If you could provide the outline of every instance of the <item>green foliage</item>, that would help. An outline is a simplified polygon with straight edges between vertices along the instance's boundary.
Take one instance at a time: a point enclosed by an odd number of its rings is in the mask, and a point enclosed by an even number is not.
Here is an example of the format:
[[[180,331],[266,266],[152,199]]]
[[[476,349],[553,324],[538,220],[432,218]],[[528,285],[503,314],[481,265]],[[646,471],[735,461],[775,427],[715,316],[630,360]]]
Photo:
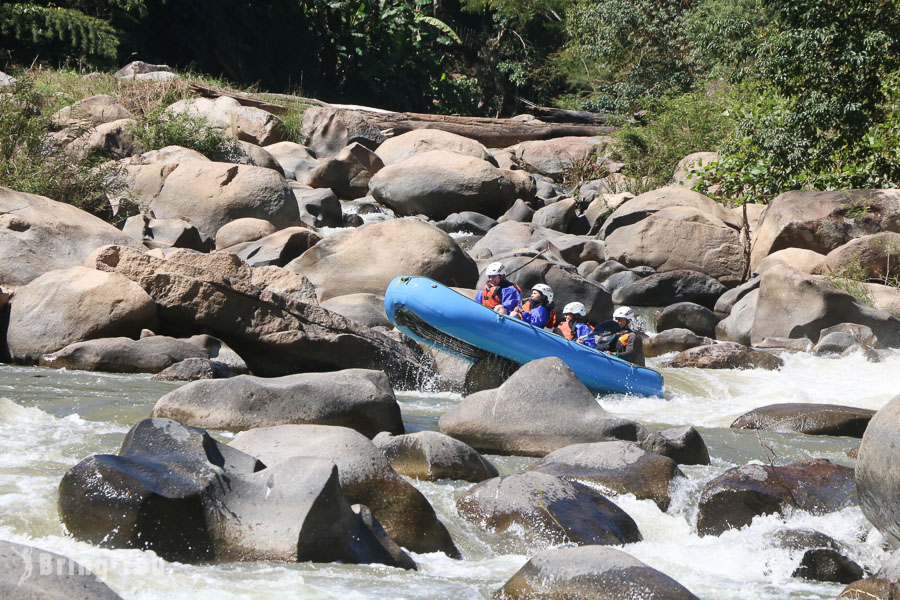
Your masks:
[[[201,116],[184,113],[175,114],[160,108],[146,116],[144,121],[131,130],[147,150],[154,150],[172,145],[176,145],[196,150],[211,160],[221,162],[229,162],[234,159],[240,148],[236,140],[228,136],[220,129],[215,127]]]
[[[874,300],[866,284],[869,275],[858,257],[848,264],[839,272],[829,272],[824,276],[827,281],[836,287],[848,293],[870,307],[874,307]]]
[[[138,0],[31,2],[12,0],[1,0],[0,5],[0,47],[13,59],[30,62],[36,58],[64,62],[74,60],[96,66],[115,64],[119,42],[119,33],[110,22],[114,14],[142,11],[142,2]]]
[[[113,164],[97,164],[93,158],[81,158],[67,151],[51,135],[51,120],[42,114],[43,98],[30,83],[19,81],[10,93],[0,94],[0,185],[20,191],[46,196],[54,200],[68,203],[103,218],[111,219],[108,200],[124,192],[125,186],[120,168]]]
[[[732,99],[730,90],[712,90],[708,92],[695,92],[683,95],[659,99],[653,102],[649,111],[649,122],[642,126],[631,124],[625,126],[615,135],[617,142],[614,157],[626,164],[623,174],[628,178],[628,190],[637,194],[666,185],[670,180],[679,161],[690,153],[712,149],[733,127],[733,119],[726,114],[726,108]]]
[[[567,15],[567,27],[571,39],[569,46],[582,60],[594,83],[593,94],[583,105],[587,110],[626,112],[634,109],[640,100],[656,98],[670,93],[688,91],[694,83],[687,61],[687,42],[685,38],[683,22],[689,5],[681,0],[576,0]]]

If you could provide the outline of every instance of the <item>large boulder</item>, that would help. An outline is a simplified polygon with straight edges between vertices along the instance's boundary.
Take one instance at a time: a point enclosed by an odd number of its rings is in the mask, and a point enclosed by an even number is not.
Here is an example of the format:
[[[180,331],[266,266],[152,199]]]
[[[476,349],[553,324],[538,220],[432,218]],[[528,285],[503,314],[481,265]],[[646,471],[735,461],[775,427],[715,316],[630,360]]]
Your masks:
[[[448,234],[431,225],[413,218],[392,220],[362,227],[330,236],[314,246],[286,266],[287,270],[306,276],[314,285],[320,300],[353,293],[383,294],[391,280],[398,275],[425,276],[447,285],[457,287],[474,287],[478,276],[475,264],[459,247]],[[367,265],[363,271],[361,265]]]
[[[680,302],[665,307],[656,314],[656,331],[661,332],[666,330],[680,328],[689,330],[698,335],[708,337],[714,337],[717,323],[721,320],[710,309],[691,302]]]
[[[151,249],[160,248],[186,248],[202,252],[210,252],[215,242],[199,232],[196,227],[181,219],[155,219],[143,214],[139,214],[128,218],[123,227],[123,232],[142,242],[147,247]]]
[[[712,369],[747,369],[760,368],[770,370],[780,369],[784,364],[782,358],[766,352],[755,350],[734,342],[722,342],[715,344],[698,346],[681,352],[671,359],[665,362],[663,366],[670,368],[685,368],[690,367]]]
[[[882,232],[876,234],[864,236],[854,239],[828,253],[822,266],[814,272],[823,274],[828,273],[844,274],[849,273],[869,279],[887,280],[900,277],[900,233],[890,232]]]
[[[826,256],[815,251],[802,248],[791,247],[773,252],[761,260],[755,267],[755,273],[761,274],[776,264],[786,265],[806,273],[816,273],[820,271],[826,260]]]
[[[144,372],[149,373],[157,373],[175,364],[190,358],[201,359],[210,359],[208,352],[188,341],[180,340],[166,336],[150,336],[138,340],[122,337],[99,339],[73,343],[54,353],[41,356],[39,362],[41,366],[82,370],[130,373]]]
[[[709,345],[715,343],[713,339],[706,337],[698,336],[689,330],[680,328],[668,329],[644,341],[643,350],[645,357],[654,357],[671,352],[679,352],[702,345]]]
[[[342,426],[354,429],[371,438],[381,431],[403,434],[404,430],[399,407],[387,377],[383,372],[359,369],[350,369],[329,373],[306,373],[274,378],[266,378],[244,375],[225,381],[200,381],[179,388],[161,397],[153,408],[152,416],[175,419],[187,425],[211,429],[235,431],[286,424],[312,424]]]
[[[10,313],[6,340],[11,357],[16,361],[35,362],[43,355],[51,353],[73,343],[92,339],[123,336],[137,338],[143,328],[156,328],[157,308],[152,299],[140,286],[122,275],[81,267],[71,267],[45,273],[18,290],[10,303]]]
[[[440,551],[457,558],[459,553],[445,527],[438,519],[432,507],[421,493],[392,469],[388,461],[371,441],[361,434],[347,428],[311,425],[286,425],[277,427],[255,429],[240,433],[230,445],[237,449],[257,457],[271,467],[296,457],[312,457],[330,460],[337,466],[342,489],[349,501],[366,505],[383,526],[389,537],[404,547],[419,553]]]
[[[224,251],[234,252],[251,267],[259,267],[268,266],[283,267],[298,257],[321,240],[322,236],[308,227],[296,226],[285,228],[257,240],[243,244],[238,247],[233,246]]]
[[[605,256],[602,242],[586,236],[571,235],[529,223],[514,221],[504,221],[492,229],[472,247],[472,254],[478,258],[492,261],[512,253],[519,253],[523,249],[543,250],[545,259],[553,259],[576,266],[589,260],[605,261]]]
[[[312,106],[304,111],[302,120],[301,133],[303,144],[311,150],[319,158],[336,155],[345,147],[355,142],[359,143],[373,150],[390,137],[361,111],[350,110],[329,106]]]
[[[337,227],[342,225],[342,208],[339,198],[332,190],[323,188],[314,189],[291,184],[292,190],[297,201],[301,222],[309,227]]]
[[[499,475],[497,468],[476,451],[462,442],[435,431],[421,431],[416,433],[394,436],[387,432],[381,433],[371,440],[381,450],[395,471],[402,475],[420,480],[435,481],[442,479],[449,479],[479,482]]]
[[[546,140],[534,140],[521,142],[507,149],[513,154],[513,159],[520,167],[529,172],[536,173],[561,181],[565,173],[575,167],[589,162],[599,147],[612,145],[613,139],[601,136],[586,137],[574,136],[564,136]]]
[[[215,249],[219,250],[247,242],[255,241],[278,231],[277,227],[267,220],[256,218],[248,217],[234,220],[227,223],[215,232]]]
[[[787,266],[775,265],[762,275],[757,306],[753,323],[751,340],[754,345],[766,337],[781,337],[818,339],[821,330],[841,323],[855,323],[869,326],[875,332],[880,344],[892,347],[900,346],[900,319],[885,312],[871,308],[822,278],[808,275]]]
[[[688,206],[670,206],[656,211],[632,225],[621,225],[605,235],[607,256],[630,267],[645,265],[653,267],[658,272],[681,270],[699,271],[728,285],[740,283],[743,266],[743,253],[738,229],[709,212]]]
[[[689,174],[691,170],[701,169],[709,166],[710,163],[719,161],[719,154],[716,152],[694,152],[681,159],[677,164],[675,170],[671,179],[671,183],[677,185],[690,189],[694,187],[696,181],[695,177]]]
[[[759,297],[759,289],[755,288],[734,304],[730,310],[730,314],[716,325],[715,336],[719,341],[733,342],[748,346],[751,344],[752,330]]]
[[[211,237],[225,224],[236,219],[251,217],[269,221],[278,228],[296,225],[300,217],[297,202],[286,181],[278,172],[268,168],[215,162],[190,162],[185,163],[162,165],[153,164],[126,167],[129,181],[137,201],[157,218],[181,218],[195,225],[202,233]]]
[[[421,375],[428,362],[423,354],[376,331],[350,321],[317,305],[307,280],[278,267],[251,268],[233,254],[217,253],[208,255],[177,251],[162,259],[118,246],[109,246],[100,249],[90,257],[90,263],[101,270],[119,273],[140,284],[158,306],[163,331],[180,331],[186,334],[202,332],[214,335],[243,356],[252,372],[262,376],[275,376],[308,371],[327,371],[351,368],[372,368],[385,371],[394,383],[408,385]]]
[[[108,244],[115,244],[137,248],[143,248],[141,242],[125,234],[110,224],[71,205],[35,195],[18,192],[7,188],[0,187],[0,286],[19,286],[27,283],[47,271],[80,265],[89,254],[98,247]]]
[[[266,146],[265,151],[279,164],[286,179],[293,180],[305,184],[309,174],[317,165],[318,161],[308,148],[295,142],[283,141]]]
[[[772,200],[760,218],[751,253],[751,269],[755,270],[757,265],[767,256],[775,251],[790,247],[805,248],[825,255],[854,238],[883,231],[900,232],[900,190],[840,190],[836,191],[792,191],[784,193]]]
[[[468,210],[479,212],[494,218],[501,216],[516,201],[516,187],[505,173],[485,160],[442,150],[437,150],[415,155],[401,162],[382,168],[370,181],[370,190],[375,199],[402,215],[424,214],[433,219],[442,219],[453,213]]]
[[[528,362],[498,388],[477,392],[464,398],[460,404],[445,413],[440,420],[441,431],[466,443],[482,452],[531,456],[543,456],[557,449],[574,444],[617,440],[636,441],[642,448],[675,458],[686,449],[678,449],[662,435],[648,430],[636,422],[614,416],[601,407],[587,389],[562,360],[551,357]]]
[[[532,222],[534,226],[541,227],[561,232],[566,232],[576,216],[576,200],[573,198],[565,198],[537,210],[532,217]]]
[[[351,320],[362,324],[368,327],[381,327],[394,328],[385,312],[383,296],[369,293],[359,293],[337,296],[325,301],[320,304],[323,308],[341,315]]]
[[[551,475],[537,472],[527,472],[487,480],[475,485],[456,501],[458,513],[465,519],[492,533],[503,533],[512,528],[525,532],[526,546],[568,543],[579,545],[618,545],[640,541],[642,537],[637,525],[629,515],[600,493],[581,483],[567,481]]]
[[[596,600],[648,599],[671,600],[697,600],[696,596],[672,578],[619,550],[602,546],[591,545],[548,549],[534,556],[520,569],[495,594],[493,598],[513,600],[530,600],[535,598],[560,599],[590,598]]]
[[[570,480],[597,485],[616,494],[632,494],[638,499],[651,499],[665,512],[670,504],[669,486],[673,479],[684,476],[673,459],[644,450],[632,442],[620,441],[610,441],[568,446],[552,452],[528,468],[529,471],[537,471]]]
[[[608,217],[599,231],[599,236],[602,240],[614,233],[617,229],[635,224],[665,208],[674,207],[692,208],[703,213],[714,220],[718,220],[737,230],[741,229],[741,223],[738,217],[710,198],[706,196],[680,186],[669,185],[645,193],[625,202]]]
[[[900,444],[898,440],[900,413],[900,396],[896,396],[881,408],[870,420],[862,438],[857,458],[856,471],[856,480],[861,509],[868,520],[884,535],[894,548],[900,547],[900,505],[897,501],[897,491],[900,487],[900,471],[896,468],[900,457]],[[896,581],[900,582],[900,576]]]
[[[111,589],[83,565],[70,558],[46,550],[7,541],[0,541],[0,597],[9,600],[121,600],[120,596]]]
[[[723,315],[727,315],[731,313],[735,305],[748,294],[759,288],[761,277],[757,275],[742,284],[727,291],[719,297],[714,307],[714,312]]]
[[[98,125],[84,133],[66,146],[66,150],[81,158],[92,157],[115,158],[123,158],[142,153],[144,149],[134,133],[134,127],[137,122],[133,119],[120,119],[115,121]]]
[[[749,464],[733,468],[708,483],[702,491],[699,503],[697,530],[700,535],[718,535],[731,528],[739,528],[750,524],[754,516],[782,512],[792,508],[819,514],[837,511],[858,504],[853,468],[837,465],[825,459],[814,459],[781,466]]]
[[[725,286],[716,280],[700,272],[688,270],[677,270],[653,274],[616,289],[612,296],[613,302],[618,305],[651,306],[665,306],[678,302],[692,302],[711,309],[715,306],[716,301],[726,290]]]
[[[740,416],[731,423],[730,428],[745,429],[754,429],[787,433],[802,433],[810,435],[824,435],[845,436],[861,438],[876,411],[854,407],[828,404],[789,403],[781,403],[756,408]]]
[[[308,175],[307,184],[314,188],[329,188],[338,196],[345,199],[351,200],[365,196],[368,192],[370,178],[385,165],[378,156],[366,147],[358,143],[353,143],[340,151],[336,156],[323,159]]]
[[[448,132],[436,129],[416,129],[388,139],[379,145],[375,152],[386,166],[399,163],[415,155],[435,150],[442,150],[473,157],[489,162],[497,166],[496,160],[482,144],[472,139]]]
[[[225,96],[220,96],[214,100],[206,98],[194,98],[181,100],[167,107],[166,111],[175,114],[185,114],[202,117],[214,125],[225,130],[229,134],[238,139],[262,146],[282,141],[285,131],[284,123],[276,116],[260,108],[241,105],[236,99]]]
[[[254,457],[217,442],[205,432],[165,419],[146,419],[131,428],[118,455],[93,455],[66,472],[59,486],[59,512],[66,529],[78,539],[113,548],[136,548],[152,550],[165,559],[186,562],[207,562],[211,560],[270,560],[396,564],[390,552],[351,508],[341,489],[336,466],[329,460],[298,458],[268,467]]]

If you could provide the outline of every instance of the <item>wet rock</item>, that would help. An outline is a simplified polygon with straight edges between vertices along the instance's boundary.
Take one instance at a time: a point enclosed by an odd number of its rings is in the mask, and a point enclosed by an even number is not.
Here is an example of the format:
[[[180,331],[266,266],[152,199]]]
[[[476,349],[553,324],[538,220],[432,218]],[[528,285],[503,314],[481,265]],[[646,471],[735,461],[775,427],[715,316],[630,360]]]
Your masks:
[[[387,377],[383,372],[359,369],[350,369],[328,373],[306,373],[274,378],[262,378],[244,375],[224,381],[199,381],[179,388],[161,397],[153,408],[152,416],[172,418],[188,425],[212,429],[235,431],[285,424],[317,424],[349,427],[371,437],[382,431],[404,433],[399,407]]]
[[[0,540],[0,596],[9,600],[63,600],[74,598],[81,600],[122,600],[119,596],[94,574],[73,559],[56,553],[34,547]],[[46,565],[52,566],[48,573]]]
[[[383,294],[391,280],[399,274],[428,277],[449,286],[460,287],[474,287],[478,274],[474,261],[459,248],[449,235],[433,226],[413,218],[393,220],[366,226],[326,238],[285,267],[289,271],[305,275],[313,284],[320,300],[353,293]],[[363,272],[359,265],[367,265]]]
[[[617,289],[613,297],[613,302],[618,305],[641,306],[665,306],[678,302],[693,302],[711,309],[717,300],[727,289],[722,284],[702,273],[686,270],[676,270],[663,273],[657,273],[625,286]]]
[[[682,328],[704,337],[715,337],[715,327],[721,319],[707,308],[691,302],[682,302],[667,306],[656,314],[656,331],[661,332],[669,329]]]
[[[527,545],[573,543],[579,545],[615,545],[640,541],[642,537],[635,522],[616,505],[599,493],[580,483],[566,481],[554,476],[537,472],[528,472],[487,480],[474,486],[456,501],[456,506],[461,517],[492,533],[504,533],[512,527],[521,528],[525,533]]]
[[[642,447],[653,446],[652,451],[668,456],[678,450],[668,440],[635,422],[614,416],[602,408],[591,393],[560,359],[553,357],[528,362],[498,388],[481,391],[465,397],[459,405],[445,413],[440,420],[441,431],[483,452],[529,456],[543,456],[554,450],[573,444],[617,440],[635,441]],[[552,404],[554,411],[546,410]]]
[[[552,452],[527,469],[549,474],[571,481],[596,484],[617,494],[632,494],[638,499],[649,499],[656,503],[662,511],[666,511],[670,502],[669,485],[674,478],[684,476],[672,459],[648,452],[631,442],[613,441],[568,446]]]
[[[546,550],[533,557],[494,594],[495,599],[525,600],[535,598],[561,599],[590,598],[597,600],[618,600],[626,598],[636,598],[676,600],[696,600],[697,597],[672,578],[619,550],[600,546],[579,546]]]
[[[801,560],[800,566],[793,572],[792,576],[809,580],[847,584],[862,578],[865,572],[858,564],[836,551],[828,549],[813,549],[805,552]]]
[[[673,358],[666,362],[663,366],[673,368],[684,368],[689,367],[715,369],[747,369],[760,368],[770,370],[780,369],[784,364],[782,359],[772,354],[751,349],[739,344],[730,342],[723,342],[715,344],[696,347],[681,352]]]
[[[781,466],[750,464],[730,469],[707,484],[700,497],[697,526],[699,535],[718,535],[731,528],[739,528],[749,524],[755,516],[780,512],[790,507],[818,514],[836,511],[857,504],[857,492],[852,468],[836,465],[825,459],[814,459]]]
[[[440,433],[432,431],[421,431],[416,433],[394,436],[386,432],[379,433],[372,441],[386,457],[395,471],[402,475],[420,480],[435,481],[442,479],[449,479],[479,482],[499,475],[496,467],[466,444]]]
[[[844,598],[872,600],[893,600],[900,596],[900,555],[895,551],[875,574],[869,577],[852,582],[842,591],[839,597]]]
[[[792,432],[813,435],[822,435],[845,436],[861,438],[875,411],[853,407],[829,404],[782,403],[760,407],[742,415],[733,422],[730,427],[738,429],[755,429],[788,433]]]
[[[342,489],[350,502],[363,504],[368,507],[383,526],[389,537],[402,546],[418,553],[441,551],[454,558],[459,558],[459,553],[445,527],[438,519],[432,507],[421,493],[393,470],[388,461],[371,441],[361,434],[347,428],[311,425],[286,425],[277,427],[253,429],[239,434],[230,446],[258,457],[268,465],[276,465],[296,457],[314,457],[331,461],[337,466]]]
[[[135,340],[123,337],[105,338],[73,343],[54,353],[41,356],[38,363],[42,366],[83,370],[128,373],[156,373],[188,358],[209,360],[209,356],[206,351],[187,341],[164,336],[153,336]]]
[[[35,362],[43,355],[55,352],[70,344],[91,339],[122,336],[137,338],[142,328],[156,328],[157,308],[152,299],[139,285],[116,273],[108,273],[84,267],[71,267],[48,272],[18,289],[11,301],[6,341],[12,357],[16,361]]]
[[[895,548],[900,547],[900,505],[897,501],[896,489],[900,489],[900,472],[896,467],[900,458],[900,442],[898,438],[900,415],[900,396],[896,396],[886,404],[872,417],[864,434],[859,448],[856,469],[856,481],[859,492],[860,506],[867,519],[881,532]],[[899,577],[894,581],[900,581]]]
[[[301,457],[268,467],[252,456],[216,442],[206,432],[166,419],[147,419],[132,427],[118,455],[93,455],[66,472],[59,487],[59,513],[68,531],[78,539],[112,548],[137,548],[151,550],[167,560],[183,562],[206,562],[212,560],[275,560],[395,564],[394,559],[348,504],[341,489],[336,466],[331,461]]]
[[[679,352],[702,345],[710,345],[715,343],[715,340],[697,335],[687,329],[679,328],[674,328],[665,330],[665,331],[645,341],[643,346],[644,356],[650,358],[671,352]]]

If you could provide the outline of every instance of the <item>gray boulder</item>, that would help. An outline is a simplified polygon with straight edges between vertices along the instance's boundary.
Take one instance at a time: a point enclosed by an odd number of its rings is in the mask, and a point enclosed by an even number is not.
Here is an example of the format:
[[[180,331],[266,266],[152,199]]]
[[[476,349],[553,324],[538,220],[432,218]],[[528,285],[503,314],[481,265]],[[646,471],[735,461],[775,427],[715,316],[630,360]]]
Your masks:
[[[300,256],[310,248],[322,240],[322,235],[306,227],[297,226],[283,229],[259,239],[226,249],[227,252],[234,252],[251,267],[259,267],[268,266],[283,267]]]
[[[51,116],[52,123],[59,127],[77,126],[85,128],[124,119],[136,119],[135,115],[119,104],[112,96],[103,94],[87,97],[59,110]]]
[[[646,449],[665,455],[683,452],[660,434],[648,430],[637,423],[611,415],[597,403],[594,397],[568,367],[559,358],[552,357],[528,362],[497,389],[484,390],[465,397],[459,405],[446,412],[440,419],[441,431],[483,452],[529,456],[543,456],[557,449],[574,444],[616,440],[634,441]],[[546,409],[551,405],[555,408],[551,412]]]
[[[266,146],[265,150],[279,165],[286,179],[305,184],[310,172],[318,165],[318,161],[308,148],[295,142],[283,141]]]
[[[228,366],[223,363],[203,358],[187,358],[168,367],[158,372],[154,377],[154,379],[166,381],[193,381],[209,379],[218,379],[227,378],[231,376]]]
[[[567,480],[598,485],[605,490],[609,490],[615,494],[632,494],[638,499],[649,499],[656,503],[662,511],[666,511],[670,503],[669,486],[674,477],[684,477],[674,460],[644,450],[632,442],[620,441],[610,441],[568,446],[552,452],[528,468],[529,471],[536,471],[556,476]]]
[[[483,145],[475,140],[452,133],[436,129],[417,129],[389,138],[379,145],[375,152],[385,165],[391,165],[399,163],[415,155],[434,150],[442,150],[473,157],[489,162],[497,166],[497,161]]]
[[[645,357],[654,357],[671,352],[679,352],[699,346],[714,344],[714,340],[707,337],[699,336],[686,329],[674,328],[665,331],[644,341],[643,350]]]
[[[137,122],[132,117],[101,124],[88,130],[73,140],[66,146],[66,150],[81,158],[93,157],[119,159],[142,153],[144,149],[132,130]],[[64,131],[54,135],[58,138],[67,133]]]
[[[308,175],[306,184],[314,188],[330,188],[338,197],[350,200],[365,196],[368,192],[370,178],[384,166],[382,160],[373,152],[359,143],[353,143],[340,151],[336,156],[323,159]]]
[[[602,243],[590,237],[566,234],[542,227],[538,227],[531,223],[523,223],[515,221],[506,221],[493,228],[472,247],[471,254],[477,258],[492,261],[507,255],[520,253],[524,249],[545,250],[544,259],[551,259],[577,266],[589,260],[604,261],[605,257]]]
[[[209,356],[206,351],[187,341],[164,336],[153,336],[135,340],[123,337],[105,338],[73,343],[54,353],[41,356],[38,363],[42,366],[83,370],[129,373],[157,373],[175,364],[190,358],[208,360]]]
[[[355,142],[360,143],[370,149],[375,149],[389,137],[378,125],[366,117],[363,112],[328,106],[312,106],[304,111],[302,119],[301,134],[303,144],[311,150],[318,159],[336,155],[345,147]]]
[[[834,464],[825,459],[814,459],[781,466],[750,464],[730,469],[707,484],[701,494],[698,513],[697,530],[700,535],[718,535],[730,528],[739,528],[750,524],[754,516],[782,512],[790,508],[803,510],[816,514],[824,514],[857,505],[857,493],[854,478],[854,469]]]
[[[122,336],[137,338],[143,328],[155,328],[157,323],[157,308],[151,297],[138,285],[121,275],[82,267],[71,267],[48,272],[18,289],[11,302],[6,340],[12,358],[16,361],[35,362],[43,355],[57,351],[72,343],[93,339]]]
[[[738,286],[727,291],[720,296],[714,307],[714,312],[726,315],[730,314],[735,305],[748,294],[759,288],[761,277],[755,276]]]
[[[513,221],[527,223],[531,223],[535,210],[520,198],[517,198],[514,204],[501,216],[497,220],[499,224],[507,221]]]
[[[327,237],[286,266],[286,270],[305,275],[314,284],[319,299],[324,300],[345,294],[366,292],[376,294],[383,294],[391,280],[398,275],[425,276],[452,287],[474,287],[477,277],[477,270],[474,263],[446,233],[433,226],[413,218],[406,218],[377,223]],[[366,265],[366,269],[360,271],[360,265]]]
[[[534,556],[495,593],[494,599],[527,600],[535,598],[560,599],[591,598],[595,600],[619,600],[627,598],[678,600],[697,600],[697,597],[672,578],[619,550],[603,546],[590,545],[549,549]]]
[[[687,329],[701,337],[715,337],[716,326],[721,319],[714,314],[710,309],[691,302],[680,302],[665,307],[656,314],[656,330],[660,332],[670,329],[680,328]]]
[[[268,379],[244,375],[225,381],[199,381],[174,390],[159,399],[151,412],[154,417],[172,418],[188,425],[212,429],[235,431],[286,424],[316,424],[349,427],[371,437],[382,431],[403,434],[404,428],[396,398],[386,375],[380,371],[351,369],[329,373],[306,373]]]
[[[56,553],[34,547],[0,540],[0,596],[8,600],[121,600],[120,596],[111,589],[89,570],[74,560]],[[52,566],[48,571],[47,565]]]
[[[477,235],[484,235],[492,228],[498,224],[496,220],[476,212],[468,211],[464,211],[460,213],[453,213],[446,218],[436,223],[438,228],[448,233],[463,232],[468,232]]]
[[[787,433],[802,433],[810,435],[822,435],[845,436],[861,438],[875,411],[860,408],[830,404],[783,403],[759,407],[738,417],[729,427],[739,429],[754,429]]]
[[[372,177],[369,184],[371,192],[376,200],[403,215],[423,214],[432,219],[442,219],[453,213],[468,210],[475,211],[491,217],[499,217],[516,201],[516,186],[501,170],[484,160],[447,151],[438,150],[415,155],[401,162],[385,167]]]
[[[870,420],[863,436],[859,449],[856,466],[856,482],[862,511],[868,520],[883,534],[894,548],[900,547],[900,505],[897,501],[896,491],[900,482],[900,473],[896,468],[900,447],[897,438],[899,432],[898,423],[900,416],[900,396],[896,396],[881,408]]]
[[[535,226],[550,229],[561,232],[566,232],[576,216],[576,201],[572,198],[566,198],[548,205],[537,210],[534,214],[531,221]]]
[[[266,560],[396,564],[390,553],[350,507],[341,489],[336,466],[329,460],[298,458],[268,467],[253,457],[214,441],[207,433],[166,419],[147,419],[132,427],[118,455],[93,455],[66,472],[59,487],[59,512],[69,533],[81,540],[114,548],[137,548],[151,550],[167,560],[183,562]]]
[[[165,109],[172,114],[185,114],[202,117],[215,126],[224,130],[232,137],[258,145],[263,146],[282,141],[285,133],[285,126],[280,118],[260,108],[241,105],[235,98],[220,96],[214,100],[207,98],[191,98],[177,101]]]
[[[715,335],[716,339],[726,342],[732,342],[749,346],[751,342],[752,330],[755,318],[759,296],[759,288],[751,291],[735,303],[728,316],[720,321],[716,326]]]
[[[418,553],[442,551],[453,558],[459,558],[459,553],[445,527],[438,519],[432,507],[421,493],[392,469],[388,461],[371,441],[361,434],[347,428],[311,425],[286,425],[277,427],[255,429],[239,434],[231,444],[232,447],[258,457],[271,467],[297,457],[312,457],[329,460],[337,466],[342,489],[349,501],[367,506],[382,525],[390,538],[402,546]]]
[[[215,236],[216,250],[220,250],[243,243],[255,241],[278,231],[278,228],[269,221],[257,218],[248,217],[234,220],[227,223],[215,232]]]
[[[273,170],[284,176],[284,171],[276,159],[265,149],[254,143],[242,140],[238,140],[236,146],[232,151],[230,161],[239,164],[268,168]]]
[[[703,273],[687,270],[676,270],[651,275],[617,289],[613,295],[612,301],[618,305],[649,306],[665,306],[678,302],[692,302],[708,308],[713,308],[717,300],[727,289],[721,283]]]
[[[464,519],[492,533],[501,534],[512,528],[522,529],[526,538],[526,546],[568,543],[579,545],[617,545],[640,541],[642,537],[634,520],[616,505],[598,492],[581,483],[566,481],[555,476],[537,472],[526,472],[508,476],[492,478],[475,485],[456,501],[457,510]]]
[[[394,436],[387,432],[379,433],[372,441],[386,457],[395,471],[402,475],[420,480],[435,481],[442,479],[462,480],[476,482],[499,476],[496,467],[472,448],[461,442],[443,434],[432,431],[421,431],[417,433]]]
[[[613,140],[607,137],[599,136],[586,137],[572,136],[563,136],[545,140],[534,140],[521,142],[507,149],[513,154],[515,162],[525,170],[546,176],[558,181],[562,180],[564,173],[577,165],[584,164],[590,161],[599,147],[611,145]]]
[[[393,325],[387,317],[384,307],[384,296],[368,293],[359,293],[338,296],[325,301],[320,304],[323,308],[341,315],[352,321],[361,323],[367,327],[382,327],[393,328]]]
[[[185,248],[207,253],[213,246],[213,240],[199,232],[195,226],[181,219],[156,219],[144,214],[140,214],[127,218],[122,231],[134,238],[141,241],[148,248]]]
[[[331,189],[311,189],[292,184],[291,188],[297,201],[301,222],[311,228],[326,227],[338,227],[342,225],[342,207],[336,194]]]
[[[36,278],[47,271],[80,265],[88,255],[98,247],[108,244],[115,244],[137,248],[144,248],[140,242],[100,219],[69,204],[59,202],[40,196],[18,192],[7,188],[0,187],[0,286],[21,286]]]
[[[822,266],[815,272],[824,274],[829,273],[843,273],[849,270],[862,274],[868,279],[886,280],[893,278],[900,277],[900,233],[892,232],[882,232],[875,234],[864,236],[854,239],[828,253]]]

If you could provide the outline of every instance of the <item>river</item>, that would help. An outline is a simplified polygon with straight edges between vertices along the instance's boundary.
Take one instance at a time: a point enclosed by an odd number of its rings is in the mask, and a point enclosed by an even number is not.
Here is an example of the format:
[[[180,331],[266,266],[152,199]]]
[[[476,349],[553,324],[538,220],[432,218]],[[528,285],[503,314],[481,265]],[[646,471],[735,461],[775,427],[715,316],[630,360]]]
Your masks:
[[[342,600],[382,598],[488,598],[538,549],[513,532],[497,538],[481,531],[456,516],[454,499],[473,484],[462,482],[412,482],[428,497],[464,555],[463,560],[452,560],[441,554],[412,555],[420,566],[418,573],[383,567],[328,564],[243,563],[212,565],[188,565],[164,562],[148,551],[101,549],[65,536],[56,508],[57,485],[65,471],[91,453],[116,453],[129,426],[148,415],[156,399],[180,384],[155,381],[145,375],[119,375],[0,365],[0,538],[58,552],[91,568],[124,599],[199,599],[338,598]],[[860,355],[837,360],[802,354],[781,353],[786,365],[778,372],[761,371],[665,370],[666,398],[604,397],[598,400],[607,410],[655,428],[691,424],[699,429],[710,450],[712,465],[681,467],[688,477],[674,483],[672,506],[663,514],[653,502],[624,495],[613,500],[637,521],[644,540],[621,549],[677,580],[703,599],[832,599],[844,586],[811,582],[790,577],[803,553],[780,548],[771,535],[786,528],[807,528],[824,532],[846,545],[849,555],[867,570],[875,570],[887,555],[883,537],[871,527],[857,507],[818,517],[801,511],[758,518],[748,527],[716,536],[699,537],[695,530],[697,499],[704,484],[727,469],[751,461],[783,463],[819,456],[853,466],[846,453],[858,444],[858,439],[729,430],[733,418],[755,407],[782,402],[834,403],[877,410],[900,391],[900,351],[891,351],[881,363],[869,363]],[[437,429],[440,415],[461,400],[456,393],[397,392],[407,430]],[[518,471],[536,459],[487,455],[505,475]],[[226,442],[232,434],[214,433]]]

